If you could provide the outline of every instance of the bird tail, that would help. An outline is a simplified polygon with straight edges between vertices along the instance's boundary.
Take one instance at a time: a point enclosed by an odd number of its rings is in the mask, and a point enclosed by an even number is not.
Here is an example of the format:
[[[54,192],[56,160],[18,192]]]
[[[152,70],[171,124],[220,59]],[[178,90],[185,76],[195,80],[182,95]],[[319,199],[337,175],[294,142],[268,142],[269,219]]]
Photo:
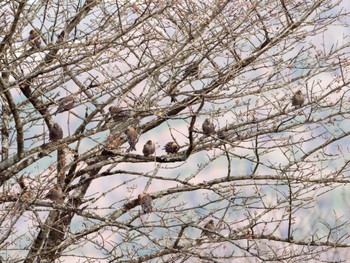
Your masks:
[[[129,148],[129,151],[136,151],[135,145],[131,145]]]
[[[137,151],[136,150],[135,146],[130,146],[127,150],[127,152],[133,151]]]

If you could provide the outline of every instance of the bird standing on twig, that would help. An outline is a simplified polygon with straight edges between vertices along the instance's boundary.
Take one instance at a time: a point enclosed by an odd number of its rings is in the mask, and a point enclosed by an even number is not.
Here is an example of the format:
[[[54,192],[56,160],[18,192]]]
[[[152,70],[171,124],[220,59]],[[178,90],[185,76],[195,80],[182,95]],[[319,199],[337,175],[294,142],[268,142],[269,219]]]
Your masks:
[[[144,213],[151,213],[152,211],[152,197],[148,194],[139,194],[138,196],[139,204],[140,204],[142,209]]]
[[[58,102],[58,108],[56,112],[54,114],[60,113],[71,109],[75,107],[75,101],[76,95],[72,94],[68,96],[60,99]]]
[[[49,191],[45,197],[46,198],[51,200],[52,201],[57,201],[61,198],[63,194],[62,189],[58,184],[55,184],[53,188],[49,190]]]
[[[31,31],[30,29],[28,40],[29,45],[33,48],[31,49],[39,49],[41,45],[41,40],[40,40],[38,32],[36,30],[32,29]]]
[[[152,155],[155,151],[155,144],[150,140],[148,140],[144,146],[143,148],[143,152],[144,156],[147,156],[145,157]]]
[[[295,106],[295,108],[301,108],[301,107],[303,104],[305,99],[303,94],[302,94],[301,90],[299,90],[293,95],[292,100],[292,106]]]
[[[202,125],[202,130],[205,135],[210,135],[215,134],[215,127],[213,123],[207,118],[207,120],[206,118]]]
[[[187,77],[194,76],[198,75],[199,71],[199,63],[197,62],[192,62],[184,71],[183,76],[189,76]]]
[[[130,117],[130,114],[128,110],[124,110],[119,107],[115,106],[110,106],[108,110],[109,110],[110,116],[112,117],[115,122],[124,121]]]
[[[176,142],[172,141],[173,142],[168,142],[164,147],[165,150],[167,154],[176,153],[178,152],[180,147],[179,146]]]
[[[136,151],[136,149],[135,147],[139,139],[139,135],[135,129],[131,127],[125,131],[126,136],[127,134],[127,139],[130,146],[128,150],[126,151]]]
[[[54,123],[52,127],[49,127],[49,137],[51,141],[55,141],[59,140],[63,138],[63,133],[62,129],[59,124],[55,123]]]
[[[114,155],[113,150],[115,150],[120,146],[122,142],[121,137],[117,136],[118,135],[113,135],[109,134],[107,138],[108,143],[105,148],[105,149],[102,150],[101,155],[108,156]]]
[[[214,236],[214,233],[210,232],[215,230],[214,222],[213,220],[209,220],[204,226],[203,228],[208,230],[203,230],[201,234],[201,236],[208,236],[206,237],[210,238]],[[206,231],[209,230],[211,231]]]

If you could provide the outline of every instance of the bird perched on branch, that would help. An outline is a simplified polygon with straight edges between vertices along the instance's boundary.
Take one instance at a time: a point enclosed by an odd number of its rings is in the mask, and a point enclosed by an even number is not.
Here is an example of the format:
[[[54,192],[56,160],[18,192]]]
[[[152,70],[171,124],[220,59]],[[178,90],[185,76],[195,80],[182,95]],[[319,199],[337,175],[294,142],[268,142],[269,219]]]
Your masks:
[[[126,136],[127,134],[127,139],[130,146],[128,150],[126,151],[136,151],[136,149],[135,147],[139,139],[139,135],[136,130],[136,129],[131,127],[125,131]]]
[[[176,99],[176,94],[170,94],[170,99],[172,104],[173,103],[178,102],[177,97]]]
[[[207,118],[207,120],[206,118],[202,125],[202,130],[205,135],[210,135],[215,134],[215,127],[213,123]]]
[[[150,140],[148,140],[144,146],[143,148],[143,152],[144,156],[147,156],[145,157],[152,155],[155,151],[155,144]]]
[[[110,106],[108,110],[109,110],[110,115],[113,119],[113,120],[117,122],[124,121],[130,117],[130,112],[127,110],[121,109],[120,107],[114,106]]]
[[[56,112],[54,114],[60,113],[71,109],[75,107],[75,99],[77,95],[73,94],[70,95],[60,99],[58,102],[58,108]]]
[[[58,184],[55,184],[52,189],[51,188],[45,197],[46,198],[51,200],[52,201],[57,201],[61,198],[63,194],[62,189]]]
[[[121,145],[122,141],[121,137],[120,137],[116,135],[110,135],[112,134],[108,135],[107,140],[108,144],[106,145],[105,149],[102,150],[101,155],[108,156],[114,155],[113,150],[115,150]]]
[[[201,236],[201,237],[204,236],[208,236],[206,237],[210,238],[214,236],[214,233],[210,232],[215,230],[214,222],[213,220],[209,220],[204,226],[204,227],[202,228],[207,229],[202,231]],[[211,231],[208,231],[207,230],[210,230]]]
[[[187,77],[198,75],[199,71],[199,63],[197,62],[192,62],[184,71],[183,76],[189,76]]]
[[[179,146],[176,142],[172,141],[173,142],[168,142],[164,147],[165,150],[167,154],[176,153],[178,152],[180,147]]]
[[[41,40],[40,40],[38,32],[36,30],[32,29],[31,31],[30,29],[28,40],[29,45],[33,48],[31,49],[39,49],[41,45]]]
[[[295,108],[301,108],[301,107],[303,104],[305,99],[303,94],[302,94],[301,90],[299,90],[293,95],[292,100],[292,106],[295,106]]]
[[[51,126],[53,127],[49,127],[49,137],[51,141],[55,141],[59,140],[63,138],[63,132],[59,124],[55,123]]]
[[[138,196],[139,204],[140,204],[143,211],[143,213],[151,213],[152,211],[152,197],[148,194],[139,194]]]
[[[223,130],[221,130],[217,132],[217,137],[221,140],[227,140],[227,135],[228,137],[227,131]]]

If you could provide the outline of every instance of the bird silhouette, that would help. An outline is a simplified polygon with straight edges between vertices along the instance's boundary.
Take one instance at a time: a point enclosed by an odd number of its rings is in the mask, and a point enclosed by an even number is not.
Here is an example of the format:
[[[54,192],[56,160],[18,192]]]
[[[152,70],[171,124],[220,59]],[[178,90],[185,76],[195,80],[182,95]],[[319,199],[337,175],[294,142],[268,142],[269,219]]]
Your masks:
[[[202,130],[205,135],[210,135],[215,134],[215,127],[213,123],[207,118],[207,120],[206,118],[202,125]]]
[[[295,108],[301,108],[301,107],[303,104],[305,99],[303,94],[302,94],[301,90],[299,90],[293,95],[292,100],[292,106],[295,106]]]
[[[59,140],[63,138],[63,133],[62,129],[59,124],[55,123],[54,123],[52,127],[49,128],[49,137],[51,141],[55,141]]]
[[[155,144],[150,140],[148,140],[144,146],[143,148],[143,152],[144,156],[147,156],[145,157],[152,155],[155,151]]]

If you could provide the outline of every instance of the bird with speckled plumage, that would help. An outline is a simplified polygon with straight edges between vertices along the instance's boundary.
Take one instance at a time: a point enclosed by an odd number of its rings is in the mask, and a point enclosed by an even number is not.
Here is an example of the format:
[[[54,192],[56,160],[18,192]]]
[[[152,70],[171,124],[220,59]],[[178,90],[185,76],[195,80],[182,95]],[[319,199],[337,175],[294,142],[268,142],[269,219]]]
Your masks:
[[[131,127],[125,131],[126,136],[127,134],[127,139],[130,146],[128,150],[126,151],[136,151],[136,147],[135,147],[139,139],[139,135],[135,128],[133,128]]]

